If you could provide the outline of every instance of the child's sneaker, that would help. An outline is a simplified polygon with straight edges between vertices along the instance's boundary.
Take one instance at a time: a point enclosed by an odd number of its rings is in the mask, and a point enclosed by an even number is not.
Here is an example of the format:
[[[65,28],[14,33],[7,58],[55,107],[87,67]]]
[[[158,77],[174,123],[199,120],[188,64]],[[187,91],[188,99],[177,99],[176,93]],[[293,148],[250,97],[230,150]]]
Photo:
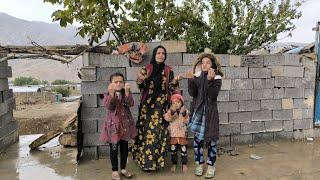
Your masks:
[[[208,166],[207,173],[206,171],[205,178],[210,179],[214,178],[215,174],[215,166]]]
[[[200,164],[196,165],[195,174],[197,176],[202,176],[203,174],[203,165],[198,165]]]

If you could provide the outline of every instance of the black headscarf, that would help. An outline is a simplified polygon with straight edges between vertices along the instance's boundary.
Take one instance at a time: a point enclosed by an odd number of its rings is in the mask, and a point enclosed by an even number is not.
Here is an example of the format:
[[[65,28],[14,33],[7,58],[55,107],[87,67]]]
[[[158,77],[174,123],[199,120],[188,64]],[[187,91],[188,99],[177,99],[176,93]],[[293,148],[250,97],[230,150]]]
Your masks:
[[[167,57],[167,53],[165,48],[163,46],[159,45],[153,49],[152,57],[150,61],[150,65],[151,63],[153,67],[153,69],[149,79],[153,81],[154,83],[154,93],[155,97],[157,97],[161,94],[162,76],[162,72],[163,72],[165,67],[165,63],[164,63]],[[158,64],[156,60],[156,56],[157,50],[160,48],[164,49],[165,55],[164,61],[162,63]]]

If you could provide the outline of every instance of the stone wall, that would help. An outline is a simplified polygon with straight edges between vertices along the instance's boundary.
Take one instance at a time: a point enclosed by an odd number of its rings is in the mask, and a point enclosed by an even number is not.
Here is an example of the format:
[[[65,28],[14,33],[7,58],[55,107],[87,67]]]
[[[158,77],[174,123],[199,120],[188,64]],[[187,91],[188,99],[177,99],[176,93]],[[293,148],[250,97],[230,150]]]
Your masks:
[[[313,126],[314,98],[316,67],[316,62],[309,59],[295,55],[240,56],[230,55],[217,55],[221,61],[223,71],[225,74],[222,84],[222,88],[219,94],[218,101],[218,105],[220,120],[220,144],[225,145],[231,145],[243,143],[252,143],[261,142],[278,139],[288,139],[318,136],[318,132]],[[121,55],[109,55],[101,54],[87,53],[83,56],[82,81],[81,92],[83,96],[82,122],[84,139],[83,143],[85,156],[92,156],[98,158],[100,154],[105,154],[107,150],[107,146],[98,141],[100,131],[105,115],[105,109],[102,105],[102,94],[106,92],[108,82],[110,74],[118,71],[125,75],[127,82],[132,84],[135,102],[136,103],[132,110],[134,117],[137,118],[139,98],[139,91],[135,84],[136,74],[141,67],[147,62],[138,65],[134,64],[130,68],[127,58]],[[191,70],[192,65],[198,55],[185,53],[183,48],[168,54],[166,64],[172,65],[176,75]],[[187,92],[187,80],[182,80],[180,84],[187,105],[189,105],[192,99]]]
[[[4,149],[18,140],[18,123],[13,117],[13,110],[15,107],[15,99],[14,99],[12,90],[9,89],[8,82],[8,77],[12,77],[12,72],[11,67],[8,67],[8,65],[6,61],[4,62],[0,62],[0,152],[4,150]],[[0,58],[4,57],[7,54],[1,53],[0,54]]]

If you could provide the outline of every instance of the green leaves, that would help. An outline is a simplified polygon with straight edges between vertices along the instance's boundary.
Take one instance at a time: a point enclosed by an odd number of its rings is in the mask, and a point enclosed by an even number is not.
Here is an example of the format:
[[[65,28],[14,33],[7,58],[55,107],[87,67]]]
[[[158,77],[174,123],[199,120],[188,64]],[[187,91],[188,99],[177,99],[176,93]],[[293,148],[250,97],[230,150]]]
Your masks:
[[[296,3],[290,3],[290,0],[270,0],[267,2],[263,0],[183,0],[181,4],[177,4],[174,0],[43,0],[55,4],[62,4],[65,8],[55,11],[52,15],[53,21],[58,21],[63,27],[75,21],[81,22],[81,26],[78,29],[78,33],[81,37],[92,36],[96,42],[109,30],[116,34],[118,44],[136,41],[149,42],[157,38],[160,40],[186,40],[189,52],[201,52],[205,47],[209,47],[216,53],[246,54],[255,49],[269,43],[275,42],[279,33],[287,32],[288,34],[296,27],[292,24],[292,20],[299,18],[302,14],[297,10],[301,5],[301,1],[297,0]]]

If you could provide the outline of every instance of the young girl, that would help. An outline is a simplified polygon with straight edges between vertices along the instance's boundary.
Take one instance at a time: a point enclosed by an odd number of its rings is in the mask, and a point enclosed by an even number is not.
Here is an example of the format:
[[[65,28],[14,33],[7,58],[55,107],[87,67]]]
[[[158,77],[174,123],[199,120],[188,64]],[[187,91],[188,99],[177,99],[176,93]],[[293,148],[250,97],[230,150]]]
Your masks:
[[[223,74],[219,63],[213,54],[209,53],[201,53],[198,58],[198,63],[201,63],[201,73],[188,80],[188,90],[189,94],[193,97],[192,108],[191,107],[193,114],[190,120],[189,127],[191,131],[195,134],[194,141],[194,145],[195,161],[197,165],[195,171],[195,175],[199,176],[203,176],[203,166],[204,162],[203,153],[203,146],[205,141],[208,148],[208,158],[207,162],[208,168],[205,175],[206,178],[213,178],[215,173],[215,166],[217,150],[217,141],[219,138],[219,119],[217,105],[217,97],[219,93],[222,83],[221,78]]]
[[[132,177],[132,174],[126,170],[127,159],[128,155],[128,141],[134,138],[137,133],[135,127],[135,123],[132,116],[129,108],[134,105],[134,101],[131,93],[129,84],[124,84],[124,76],[120,73],[115,73],[110,76],[110,83],[108,87],[108,92],[105,96],[103,101],[105,106],[107,110],[107,114],[103,129],[100,136],[100,140],[104,142],[109,142],[110,148],[110,156],[112,167],[112,180],[120,180],[120,176],[118,170],[118,148],[120,145],[120,165],[121,169],[120,174],[128,178]]]
[[[187,155],[187,125],[189,117],[189,113],[184,106],[184,102],[183,97],[179,94],[174,94],[171,98],[171,106],[169,110],[165,113],[164,118],[166,121],[170,122],[170,124],[168,128],[170,135],[170,142],[171,158],[173,166],[172,165],[171,171],[175,173],[177,162],[177,156],[178,148],[180,148],[181,154],[182,168],[183,172],[187,172],[187,160],[188,162]]]

